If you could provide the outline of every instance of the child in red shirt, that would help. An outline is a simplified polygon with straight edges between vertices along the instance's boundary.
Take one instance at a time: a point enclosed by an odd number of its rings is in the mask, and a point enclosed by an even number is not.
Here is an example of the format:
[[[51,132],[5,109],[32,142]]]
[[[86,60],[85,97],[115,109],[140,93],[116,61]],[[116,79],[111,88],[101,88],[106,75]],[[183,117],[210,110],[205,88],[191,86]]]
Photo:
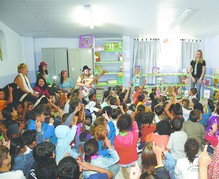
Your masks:
[[[124,114],[120,116],[117,122],[117,126],[120,132],[119,133],[115,138],[114,142],[114,146],[120,158],[119,163],[120,167],[121,167],[124,178],[129,178],[129,172],[126,170],[129,170],[132,165],[138,160],[137,147],[138,136],[139,134],[137,123],[133,120],[129,114]]]

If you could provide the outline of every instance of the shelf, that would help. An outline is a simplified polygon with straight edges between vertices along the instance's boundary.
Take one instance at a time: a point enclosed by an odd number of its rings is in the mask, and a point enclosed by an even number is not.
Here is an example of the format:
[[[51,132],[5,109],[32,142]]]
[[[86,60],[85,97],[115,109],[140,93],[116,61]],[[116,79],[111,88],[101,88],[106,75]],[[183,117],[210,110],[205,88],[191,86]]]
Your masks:
[[[104,73],[104,75],[113,75],[124,74],[121,72],[108,72]],[[99,75],[101,73],[95,72],[95,75]]]
[[[215,91],[219,91],[219,87],[213,86],[206,86],[205,84],[205,87],[211,89]]]
[[[122,53],[124,51],[120,50],[114,50],[116,51],[108,50],[95,50],[95,52],[109,52],[118,53]]]
[[[100,61],[102,62],[95,62],[95,64],[120,64],[124,62],[122,61],[102,61],[104,62]]]
[[[153,85],[145,85],[145,88],[153,88],[158,86],[161,87],[174,87],[172,86],[185,87],[190,85],[188,84],[167,84],[159,85],[161,84],[157,84]]]
[[[95,87],[110,87],[118,85],[124,85],[122,84],[114,83],[116,84],[95,84]]]
[[[143,74],[138,76],[146,76],[150,77],[157,76],[189,76],[189,74],[179,73],[160,73],[156,74]]]
[[[219,79],[219,76],[206,75],[204,76],[208,78]]]

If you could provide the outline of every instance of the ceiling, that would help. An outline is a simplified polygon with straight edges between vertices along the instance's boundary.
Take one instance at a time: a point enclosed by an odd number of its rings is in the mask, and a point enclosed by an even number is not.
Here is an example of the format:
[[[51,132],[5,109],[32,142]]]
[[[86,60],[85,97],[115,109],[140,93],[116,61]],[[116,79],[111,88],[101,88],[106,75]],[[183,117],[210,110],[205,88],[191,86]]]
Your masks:
[[[22,36],[44,37],[65,38],[79,37],[81,35],[92,34],[96,37],[117,37],[126,36],[137,37],[142,36],[167,37],[171,35],[178,35],[182,37],[197,38],[206,38],[215,36],[219,34],[219,25],[218,21],[219,13],[219,0],[134,0],[89,0],[0,0],[0,21],[1,21]],[[82,7],[91,3],[95,26],[94,29],[90,29],[88,24],[82,24],[90,18],[84,16],[84,11]],[[174,30],[170,28],[171,24],[188,8],[192,9],[192,12]]]

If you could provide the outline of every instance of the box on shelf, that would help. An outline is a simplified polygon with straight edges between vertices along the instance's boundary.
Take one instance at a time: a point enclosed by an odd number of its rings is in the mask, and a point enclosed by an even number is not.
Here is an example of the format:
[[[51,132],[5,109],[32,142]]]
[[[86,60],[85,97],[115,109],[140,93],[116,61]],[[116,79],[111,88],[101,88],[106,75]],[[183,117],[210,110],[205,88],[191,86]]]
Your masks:
[[[110,80],[109,79],[108,84],[117,84],[117,80]]]

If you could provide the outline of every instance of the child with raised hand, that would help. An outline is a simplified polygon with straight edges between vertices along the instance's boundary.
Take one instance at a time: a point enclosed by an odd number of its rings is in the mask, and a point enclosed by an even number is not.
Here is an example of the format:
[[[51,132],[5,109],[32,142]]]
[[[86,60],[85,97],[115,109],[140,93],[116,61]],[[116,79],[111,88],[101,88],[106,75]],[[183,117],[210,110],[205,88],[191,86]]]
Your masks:
[[[122,170],[122,173],[125,179],[129,177],[129,171],[128,171],[133,164],[138,160],[137,150],[136,145],[137,147],[137,144],[139,132],[137,124],[132,117],[128,114],[124,114],[120,116],[117,122],[117,126],[120,132],[119,133],[115,138],[114,142],[114,146],[120,158],[119,164]]]
[[[111,144],[109,139],[106,137],[104,141],[104,142],[108,149],[107,151],[109,155],[108,157],[99,156],[97,155],[98,149],[98,141],[97,143],[96,139],[89,139],[86,143],[85,141],[84,148],[84,153],[85,153],[84,157],[84,161],[90,163],[95,166],[101,166],[102,168],[109,169],[107,168],[115,164],[119,161],[119,157],[116,151],[117,150],[114,150]],[[87,178],[92,174],[97,173],[93,171],[83,171],[83,178]]]
[[[142,151],[142,174],[140,178],[142,179],[149,178],[165,179],[169,179],[170,178],[168,173],[165,168],[165,165],[163,161],[163,151],[161,147],[156,145],[155,143],[148,143],[144,148]]]
[[[74,148],[72,150],[70,145],[73,140],[75,137],[77,129],[77,127],[76,125],[78,120],[78,116],[73,116],[73,120],[71,130],[68,126],[64,125],[60,125],[55,128],[55,133],[57,138],[58,138],[56,146],[56,160],[57,164],[66,154],[68,154],[76,159],[79,155]]]

